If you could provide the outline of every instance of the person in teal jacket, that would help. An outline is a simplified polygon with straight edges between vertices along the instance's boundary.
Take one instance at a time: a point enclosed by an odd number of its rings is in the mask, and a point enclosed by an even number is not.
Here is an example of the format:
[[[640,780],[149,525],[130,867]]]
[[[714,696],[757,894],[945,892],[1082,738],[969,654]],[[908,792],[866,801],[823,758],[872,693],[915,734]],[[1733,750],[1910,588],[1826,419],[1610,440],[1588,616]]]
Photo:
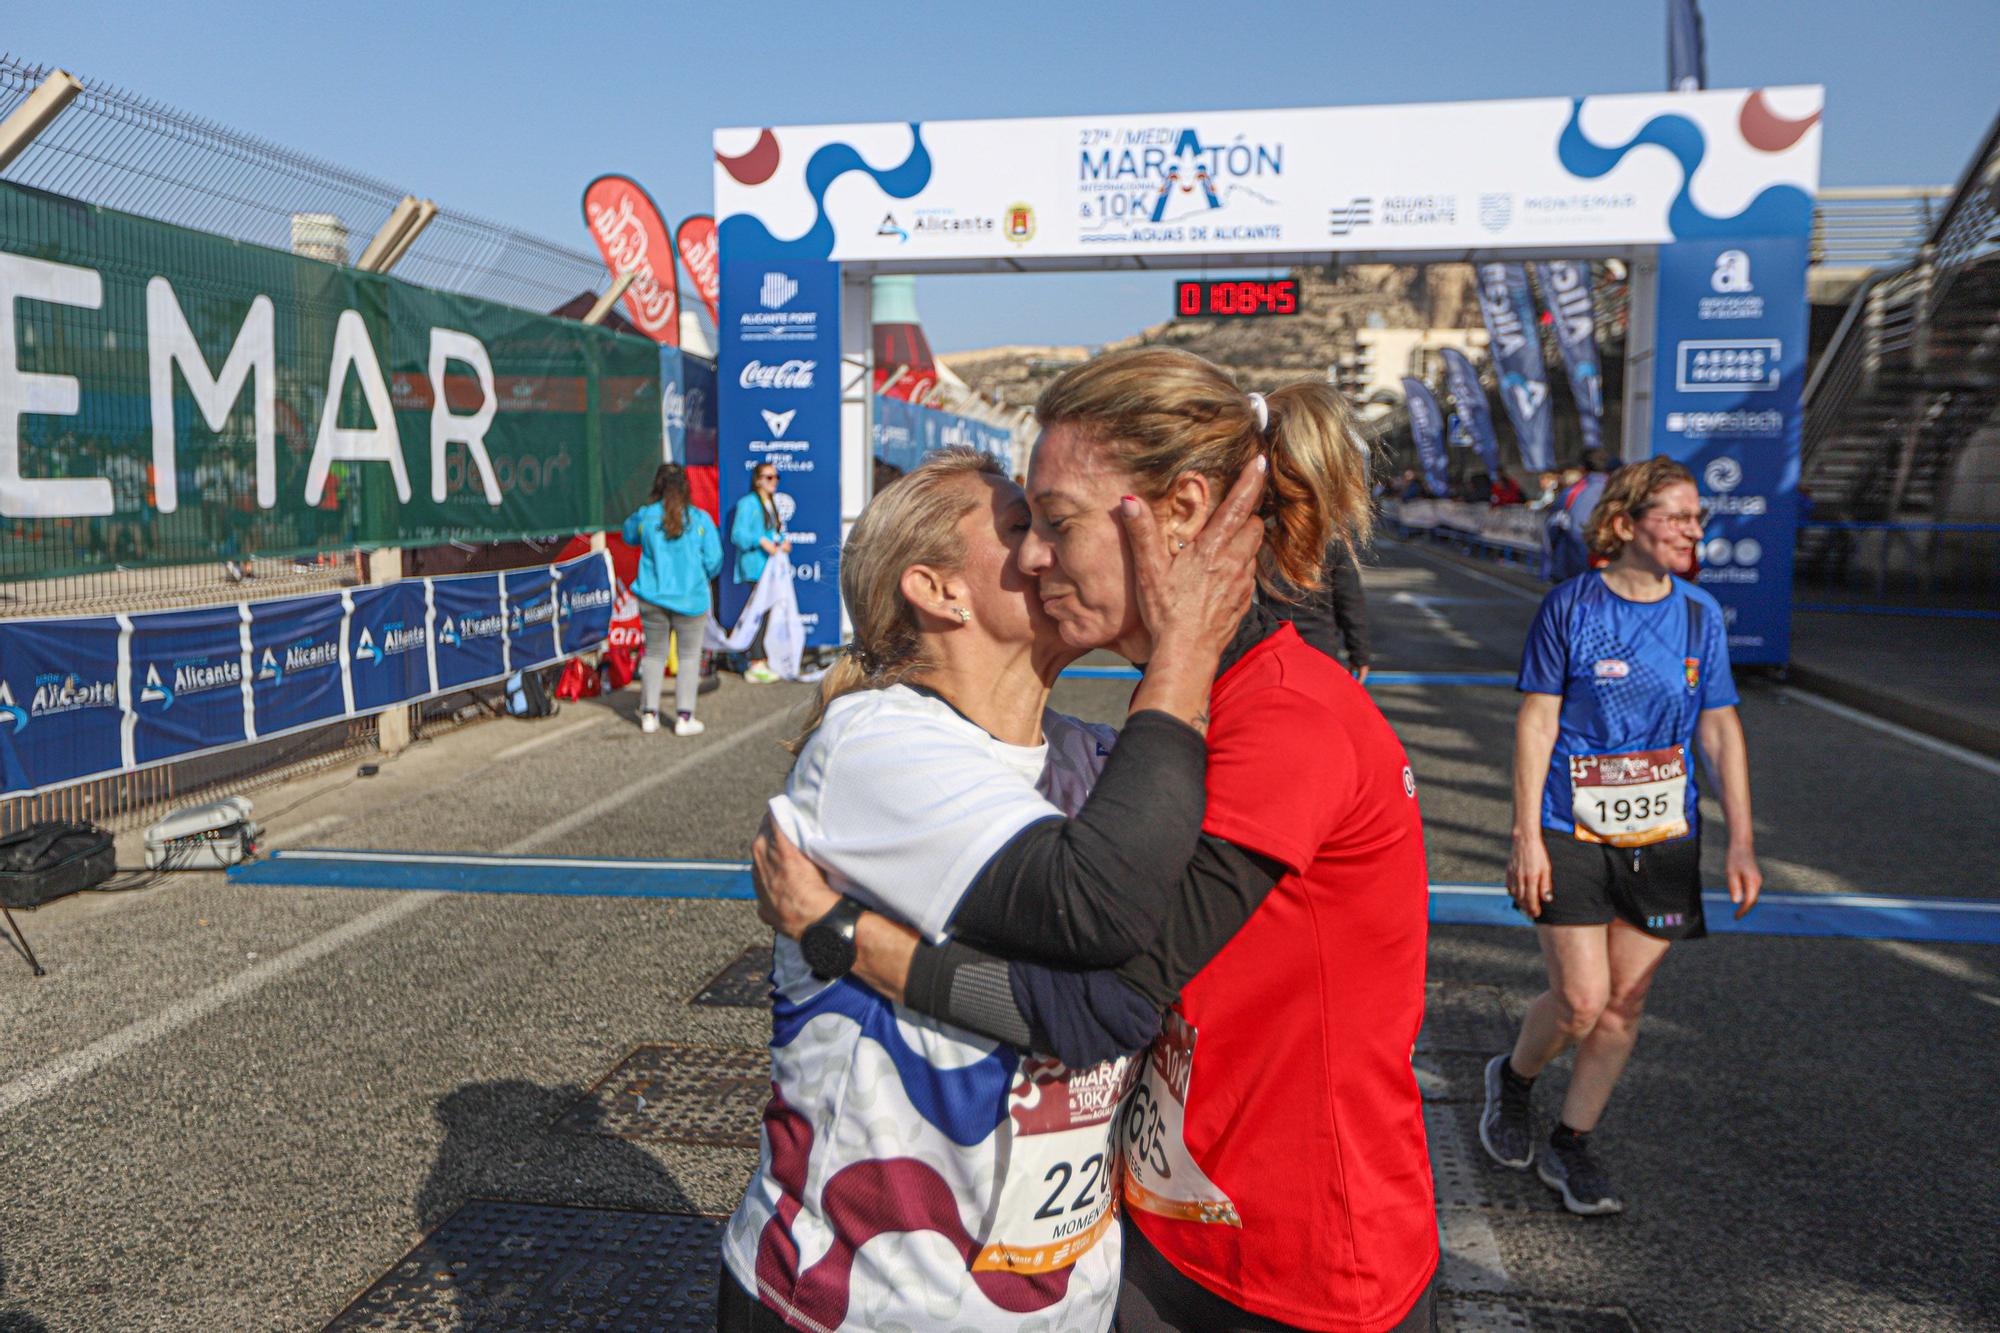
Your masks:
[[[625,520],[622,536],[642,553],[633,592],[639,603],[646,648],[641,667],[642,698],[640,724],[646,734],[658,731],[658,708],[668,654],[669,631],[678,638],[680,666],[676,676],[676,736],[698,735],[706,728],[694,715],[700,678],[698,667],[705,625],[711,608],[709,580],[721,572],[722,554],[719,534],[708,514],[691,504],[686,471],[680,464],[664,463],[657,470],[648,502]]]
[[[737,552],[735,572],[738,583],[754,585],[762,575],[770,556],[791,549],[777,505],[778,476],[776,466],[767,461],[758,464],[753,473],[751,490],[733,508],[730,530],[731,541]],[[763,641],[768,614],[758,628],[748,652],[750,663],[743,677],[751,683],[770,683],[780,678],[769,667]]]

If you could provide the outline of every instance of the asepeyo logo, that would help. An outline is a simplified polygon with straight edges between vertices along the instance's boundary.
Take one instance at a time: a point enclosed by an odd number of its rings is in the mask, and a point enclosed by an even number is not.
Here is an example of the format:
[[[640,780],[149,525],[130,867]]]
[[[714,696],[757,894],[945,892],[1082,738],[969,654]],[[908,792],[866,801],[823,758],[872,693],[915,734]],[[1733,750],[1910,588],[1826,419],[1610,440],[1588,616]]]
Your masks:
[[[765,409],[760,409],[764,421],[772,437],[782,439],[785,435],[796,414],[796,409],[786,411],[781,413]]]
[[[769,310],[780,309],[798,294],[800,287],[797,280],[781,272],[765,272],[759,292],[759,302],[762,307]]]
[[[740,387],[747,389],[809,389],[813,387],[816,361],[795,359],[771,365],[753,359],[745,364],[739,376]]]

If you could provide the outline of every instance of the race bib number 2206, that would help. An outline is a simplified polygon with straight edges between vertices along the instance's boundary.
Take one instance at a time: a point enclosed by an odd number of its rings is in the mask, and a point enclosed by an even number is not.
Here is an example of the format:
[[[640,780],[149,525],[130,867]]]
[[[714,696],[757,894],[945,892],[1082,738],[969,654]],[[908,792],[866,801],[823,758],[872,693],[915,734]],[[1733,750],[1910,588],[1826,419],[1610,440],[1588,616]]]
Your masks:
[[[1114,1120],[1121,1097],[1132,1080],[1132,1061],[1122,1058],[1075,1071],[1054,1060],[1026,1059],[1009,1100],[1011,1130],[998,1205],[989,1235],[972,1264],[973,1270],[1044,1274],[1073,1265],[1100,1240],[1114,1218],[1116,1155]]]

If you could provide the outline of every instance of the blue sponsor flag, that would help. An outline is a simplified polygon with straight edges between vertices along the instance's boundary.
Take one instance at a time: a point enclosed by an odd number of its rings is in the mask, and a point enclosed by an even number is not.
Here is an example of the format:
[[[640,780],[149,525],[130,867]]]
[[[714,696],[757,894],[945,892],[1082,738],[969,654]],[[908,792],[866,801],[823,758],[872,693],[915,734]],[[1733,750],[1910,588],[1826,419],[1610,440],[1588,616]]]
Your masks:
[[[1432,495],[1441,497],[1447,493],[1448,475],[1443,413],[1431,391],[1423,382],[1406,376],[1402,381],[1409,413],[1411,431],[1422,467],[1425,485]]]
[[[1552,261],[1536,265],[1544,302],[1552,316],[1580,419],[1585,448],[1590,451],[1602,447],[1602,379],[1595,339],[1589,265],[1578,261]]]
[[[1547,381],[1526,270],[1521,264],[1489,263],[1478,268],[1482,315],[1489,335],[1491,355],[1500,373],[1501,397],[1519,441],[1522,466],[1533,473],[1554,469],[1553,433]]]
[[[924,407],[901,400],[877,396],[875,400],[874,456],[907,472],[917,466],[925,456],[936,449],[955,446],[970,447],[995,456],[1011,467],[1011,433],[1003,428],[971,418]]]
[[[1696,91],[1706,88],[1705,43],[1703,24],[1697,0],[1667,0],[1667,36],[1668,90],[1677,92]]]
[[[1456,406],[1458,417],[1478,452],[1490,478],[1499,478],[1501,471],[1498,442],[1484,392],[1476,370],[1468,358],[1457,348],[1445,348],[1442,353],[1449,392]]]

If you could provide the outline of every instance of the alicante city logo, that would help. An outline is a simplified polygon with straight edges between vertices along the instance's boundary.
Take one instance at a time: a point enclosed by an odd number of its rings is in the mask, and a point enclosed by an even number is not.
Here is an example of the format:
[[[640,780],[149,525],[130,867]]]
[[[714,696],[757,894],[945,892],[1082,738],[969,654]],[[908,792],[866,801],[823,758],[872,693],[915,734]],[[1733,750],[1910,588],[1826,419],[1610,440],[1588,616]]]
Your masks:
[[[388,657],[428,646],[429,638],[427,628],[421,625],[409,626],[400,620],[385,623],[379,645],[372,631],[364,626],[355,645],[353,656],[357,662],[370,662],[379,667]]]
[[[18,702],[10,683],[0,680],[0,716],[10,720],[12,732],[18,733],[28,726],[32,719],[94,707],[117,707],[118,698],[115,680],[87,681],[75,673],[49,672],[37,675],[25,707]]]
[[[174,663],[171,668],[171,681],[162,675],[158,664],[148,664],[139,698],[140,703],[158,703],[161,712],[170,711],[178,699],[194,694],[241,685],[243,668],[240,658],[228,657],[217,659],[200,658]]]
[[[305,671],[339,666],[339,643],[335,640],[317,640],[307,637],[285,645],[281,657],[276,647],[265,647],[255,677],[256,681],[280,686],[288,676]]]
[[[506,622],[501,613],[494,612],[458,618],[447,615],[438,626],[437,639],[440,644],[452,647],[462,646],[466,641],[494,637],[501,634]]]

